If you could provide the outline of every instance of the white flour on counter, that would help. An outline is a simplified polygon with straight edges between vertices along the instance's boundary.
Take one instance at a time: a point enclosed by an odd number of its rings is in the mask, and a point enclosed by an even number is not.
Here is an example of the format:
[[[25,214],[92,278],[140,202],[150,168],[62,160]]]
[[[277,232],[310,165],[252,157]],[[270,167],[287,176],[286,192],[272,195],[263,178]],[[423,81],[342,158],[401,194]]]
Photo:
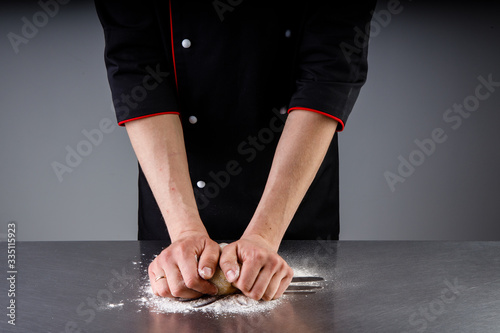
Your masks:
[[[143,296],[137,300],[142,307],[147,307],[151,311],[161,313],[180,313],[201,312],[217,316],[222,316],[234,314],[253,314],[267,312],[280,304],[283,297],[277,300],[269,301],[257,301],[241,294],[235,294],[226,296],[212,303],[202,307],[196,308],[195,306],[206,302],[208,298],[203,298],[196,300],[182,302],[176,299],[161,297],[154,295],[149,284],[147,284],[142,289]]]
[[[277,307],[290,297],[295,297],[292,295],[283,295],[280,299],[269,301],[256,301],[242,294],[237,294],[229,295],[219,299],[212,303],[201,307],[195,306],[207,302],[207,297],[196,300],[188,301],[184,302],[177,299],[157,296],[153,294],[149,280],[147,277],[147,268],[144,268],[145,277],[143,281],[144,282],[140,288],[140,297],[134,301],[142,308],[146,308],[150,311],[160,313],[188,313],[199,312],[214,316],[229,316],[233,314],[246,314],[250,315],[254,314],[265,315],[269,314],[271,310]],[[316,276],[312,270],[301,268],[302,269],[293,268],[294,272],[294,276]],[[124,303],[108,304],[108,309],[115,308],[121,308]],[[134,266],[141,262],[133,262]],[[307,295],[302,296],[307,298]]]

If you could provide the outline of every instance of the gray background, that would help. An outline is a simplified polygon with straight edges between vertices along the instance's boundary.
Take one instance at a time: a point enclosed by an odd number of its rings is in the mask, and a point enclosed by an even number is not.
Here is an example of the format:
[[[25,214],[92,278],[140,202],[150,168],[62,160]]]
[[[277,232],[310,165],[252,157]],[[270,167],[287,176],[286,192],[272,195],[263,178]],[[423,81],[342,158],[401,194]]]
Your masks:
[[[498,130],[500,98],[500,87],[480,104],[478,109],[455,130],[442,120],[445,111],[474,93],[480,75],[500,82],[500,6],[488,3],[437,5],[427,1],[400,1],[403,9],[372,34],[369,56],[369,76],[345,130],[340,136],[341,239],[381,240],[404,239],[500,240],[499,205],[500,135]],[[5,225],[10,221],[18,222],[18,240],[136,240],[137,182],[137,164],[125,130],[115,126],[81,163],[59,181],[51,165],[54,161],[65,164],[67,146],[75,149],[85,138],[82,131],[96,129],[105,117],[115,122],[103,60],[103,35],[91,1],[76,1],[60,6],[59,12],[26,44],[21,44],[17,55],[6,36],[10,32],[21,34],[23,16],[30,20],[40,8],[35,0],[0,5],[0,115],[0,237],[5,238]],[[417,147],[413,141],[427,139],[435,128],[442,128],[447,137],[413,174],[391,191],[384,176],[385,171],[397,172],[400,155],[407,158]],[[379,1],[377,12],[387,9],[385,1]]]

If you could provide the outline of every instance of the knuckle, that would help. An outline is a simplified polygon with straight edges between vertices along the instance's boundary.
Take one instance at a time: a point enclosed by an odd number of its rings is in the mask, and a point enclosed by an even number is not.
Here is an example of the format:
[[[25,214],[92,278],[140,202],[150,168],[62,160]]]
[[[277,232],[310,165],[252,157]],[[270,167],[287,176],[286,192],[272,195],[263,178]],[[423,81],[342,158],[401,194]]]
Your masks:
[[[220,248],[219,244],[213,241],[210,241],[206,243],[205,250],[207,250],[212,253],[219,253],[221,251]]]
[[[270,268],[274,271],[278,270],[282,267],[282,263],[279,257],[275,256],[273,256],[268,259],[268,264]]]
[[[224,261],[220,261],[219,264],[221,268],[228,268],[232,266],[233,262],[229,259],[225,259]]]
[[[173,245],[171,245],[169,246],[162,250],[162,251],[159,256],[163,256],[167,255],[172,252],[172,250],[176,247]]]
[[[196,289],[196,286],[197,288],[199,284],[197,278],[191,276],[187,278],[184,281],[185,286],[190,289]]]
[[[177,257],[179,257],[183,255],[184,251],[183,246],[182,248],[182,244],[181,246],[177,246],[170,251],[169,256],[170,259]]]
[[[249,292],[250,294],[250,287],[252,286],[248,284],[250,283],[243,282],[241,284],[240,282],[238,286],[237,284],[237,288],[241,290],[244,294],[248,296]]]
[[[218,258],[220,253],[218,249],[206,249],[202,252],[202,256],[203,256],[210,259],[216,259]]]
[[[175,297],[181,297],[181,296],[185,289],[184,285],[182,282],[175,285],[171,286],[170,287],[170,293]]]
[[[217,251],[215,252],[211,252],[208,257],[209,258],[215,262],[216,263],[218,262],[221,257],[221,253]]]
[[[166,287],[162,286],[156,288],[156,293],[157,295],[162,297],[166,297],[170,296],[169,291]]]
[[[260,300],[262,297],[262,293],[261,293],[257,291],[252,291],[249,293],[250,297],[251,298],[255,300]]]
[[[204,256],[206,257],[202,257],[200,261],[200,266],[203,267],[203,266],[214,267],[217,265],[218,261],[218,257],[214,256]]]
[[[155,261],[168,262],[172,260],[173,251],[167,249],[160,254]]]
[[[248,257],[248,261],[252,263],[261,262],[265,259],[265,254],[259,249],[253,249],[249,252]]]
[[[181,289],[176,287],[177,288],[171,288],[170,292],[173,297],[181,297],[182,293]]]
[[[255,253],[254,258],[258,261],[262,261],[266,259],[266,256],[264,252],[260,250],[259,250],[255,251]]]
[[[182,251],[186,250],[190,243],[189,241],[181,241],[177,243],[176,243],[174,248],[175,248],[176,251]]]
[[[283,293],[282,292],[278,292],[278,294],[277,292],[271,300],[275,300],[280,298],[281,297]]]
[[[245,281],[244,283],[246,290],[250,291],[254,291],[255,292],[257,290],[256,281]]]

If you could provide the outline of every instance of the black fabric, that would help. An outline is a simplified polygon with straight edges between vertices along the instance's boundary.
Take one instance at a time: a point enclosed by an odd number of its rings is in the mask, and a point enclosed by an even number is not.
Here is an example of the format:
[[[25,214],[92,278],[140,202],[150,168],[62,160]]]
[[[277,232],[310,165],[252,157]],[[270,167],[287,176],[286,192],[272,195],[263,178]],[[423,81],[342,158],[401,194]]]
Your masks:
[[[157,113],[179,111],[183,127],[191,177],[201,217],[213,239],[238,239],[250,220],[262,194],[286,115],[280,114],[279,109],[302,108],[315,110],[340,120],[338,129],[342,130],[366,77],[367,71],[367,47],[366,36],[375,1],[354,2],[326,1],[259,1],[223,2],[228,6],[216,9],[216,2],[201,0],[171,0],[171,23],[168,1],[96,1],[96,8],[105,32],[106,47],[105,56],[109,79],[119,122]],[[319,172],[299,208],[286,234],[285,239],[339,238],[338,143],[336,134]],[[141,170],[139,176],[139,239],[169,239],[164,220]],[[122,99],[135,87],[144,85],[143,80],[159,65],[163,80],[135,105]],[[195,185],[201,179],[207,184],[202,190]],[[183,39],[190,39],[189,49],[182,46]],[[198,119],[194,125],[189,122],[190,115]]]

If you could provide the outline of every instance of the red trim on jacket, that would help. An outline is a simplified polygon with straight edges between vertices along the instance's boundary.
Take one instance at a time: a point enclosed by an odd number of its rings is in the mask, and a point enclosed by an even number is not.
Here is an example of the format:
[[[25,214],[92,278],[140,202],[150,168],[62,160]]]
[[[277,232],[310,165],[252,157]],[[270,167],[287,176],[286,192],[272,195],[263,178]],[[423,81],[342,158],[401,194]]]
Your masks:
[[[288,114],[289,113],[294,110],[302,110],[309,111],[321,114],[333,119],[337,121],[340,126],[336,131],[339,132],[343,131],[344,127],[344,124],[342,120],[336,117],[324,112],[313,109],[300,107],[293,107],[288,110]]]
[[[173,26],[172,17],[171,0],[169,0],[169,8],[170,22],[171,40],[171,45],[173,62],[174,74],[176,85],[177,93],[178,91],[178,85],[177,76],[175,58],[174,49],[174,45]]]
[[[125,123],[136,120],[153,116],[161,115],[166,114],[175,114],[180,115],[180,113],[175,111],[170,111],[172,112],[164,112],[152,114],[145,115],[129,119],[125,120],[122,121],[117,124],[120,126],[124,126]]]

